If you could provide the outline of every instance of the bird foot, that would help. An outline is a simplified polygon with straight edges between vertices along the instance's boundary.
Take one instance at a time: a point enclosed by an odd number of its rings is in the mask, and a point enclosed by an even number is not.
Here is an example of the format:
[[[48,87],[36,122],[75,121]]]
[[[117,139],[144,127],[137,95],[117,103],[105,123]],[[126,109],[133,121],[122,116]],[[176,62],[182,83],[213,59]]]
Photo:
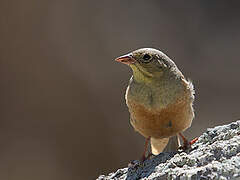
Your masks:
[[[143,155],[140,160],[140,162],[144,162],[144,161],[149,159],[153,156],[155,156],[151,153],[150,152],[147,156]]]
[[[142,162],[137,160],[133,160],[134,161],[130,161],[128,164],[128,168],[136,168],[142,165],[143,163]]]
[[[193,140],[189,141],[180,133],[179,134],[183,141],[183,145],[178,148],[178,150],[183,151],[187,151],[193,149],[191,147],[198,139],[198,137],[194,138]]]
[[[140,158],[140,160],[136,160],[130,161],[129,165],[128,163],[128,168],[133,168],[140,167],[144,166],[144,161],[149,159],[153,156],[155,156],[151,153],[149,153],[146,157],[145,155]]]
[[[191,146],[198,140],[198,136],[197,138],[192,139],[194,140],[184,142],[183,145],[178,148],[178,150],[186,151],[192,149],[192,147]]]

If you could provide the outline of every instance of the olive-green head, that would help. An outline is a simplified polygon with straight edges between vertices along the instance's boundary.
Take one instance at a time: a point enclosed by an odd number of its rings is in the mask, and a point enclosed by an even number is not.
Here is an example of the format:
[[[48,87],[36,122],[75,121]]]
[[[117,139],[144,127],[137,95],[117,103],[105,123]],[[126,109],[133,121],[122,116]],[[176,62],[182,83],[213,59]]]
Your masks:
[[[133,71],[133,75],[135,78],[142,79],[147,80],[145,79],[157,78],[163,76],[163,74],[168,72],[172,70],[170,69],[175,69],[176,67],[175,63],[167,56],[162,52],[158,50],[151,48],[142,48],[117,58],[116,57],[116,61],[129,65]]]

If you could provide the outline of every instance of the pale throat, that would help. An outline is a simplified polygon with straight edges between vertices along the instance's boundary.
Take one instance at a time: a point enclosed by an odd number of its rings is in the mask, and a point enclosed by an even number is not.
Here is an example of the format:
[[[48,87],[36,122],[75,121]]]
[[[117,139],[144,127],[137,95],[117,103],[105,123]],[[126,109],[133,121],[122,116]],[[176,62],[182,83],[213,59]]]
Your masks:
[[[165,73],[157,77],[150,76],[149,74],[145,74],[140,71],[136,66],[132,66],[133,74],[133,81],[131,81],[130,86],[130,97],[128,98],[132,98],[139,102],[143,103],[147,106],[151,107],[156,106],[160,108],[164,107],[175,100],[181,93],[182,95],[183,88],[182,83],[178,82],[180,81],[175,78],[177,77],[170,77],[168,73]]]
[[[138,67],[134,65],[130,65],[131,68],[133,72],[133,77],[136,82],[141,83],[145,83],[147,84],[152,83],[153,79],[153,75],[150,73],[140,70],[140,68],[138,68]]]

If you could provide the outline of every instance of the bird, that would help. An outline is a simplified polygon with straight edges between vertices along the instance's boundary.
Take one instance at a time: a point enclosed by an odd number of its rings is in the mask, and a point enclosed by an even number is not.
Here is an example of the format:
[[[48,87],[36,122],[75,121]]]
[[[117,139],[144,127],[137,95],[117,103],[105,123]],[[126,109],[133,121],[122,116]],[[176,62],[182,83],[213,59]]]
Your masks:
[[[140,161],[145,161],[149,142],[151,143],[151,153],[149,154],[157,155],[163,151],[172,137],[177,137],[179,147],[179,137],[181,137],[183,141],[183,148],[188,148],[198,140],[196,138],[189,142],[181,133],[191,126],[194,115],[193,103],[195,96],[195,92],[192,80],[186,79],[175,63],[165,54],[159,50],[152,48],[140,48],[115,59],[115,61],[128,65],[132,70],[133,74],[129,81],[125,96],[126,103],[130,114],[130,123],[136,131],[145,137],[145,144],[143,154]]]

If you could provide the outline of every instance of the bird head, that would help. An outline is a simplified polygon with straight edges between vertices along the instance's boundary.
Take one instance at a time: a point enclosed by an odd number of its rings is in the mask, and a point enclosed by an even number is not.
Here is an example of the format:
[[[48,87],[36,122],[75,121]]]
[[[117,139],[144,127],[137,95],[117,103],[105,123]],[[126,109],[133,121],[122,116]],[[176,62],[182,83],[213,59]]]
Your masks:
[[[133,71],[133,74],[134,78],[141,80],[149,80],[163,76],[164,73],[169,72],[170,69],[175,66],[174,62],[168,57],[163,53],[161,51],[151,48],[141,48],[125,55],[119,57],[115,59],[118,62],[129,65]]]

